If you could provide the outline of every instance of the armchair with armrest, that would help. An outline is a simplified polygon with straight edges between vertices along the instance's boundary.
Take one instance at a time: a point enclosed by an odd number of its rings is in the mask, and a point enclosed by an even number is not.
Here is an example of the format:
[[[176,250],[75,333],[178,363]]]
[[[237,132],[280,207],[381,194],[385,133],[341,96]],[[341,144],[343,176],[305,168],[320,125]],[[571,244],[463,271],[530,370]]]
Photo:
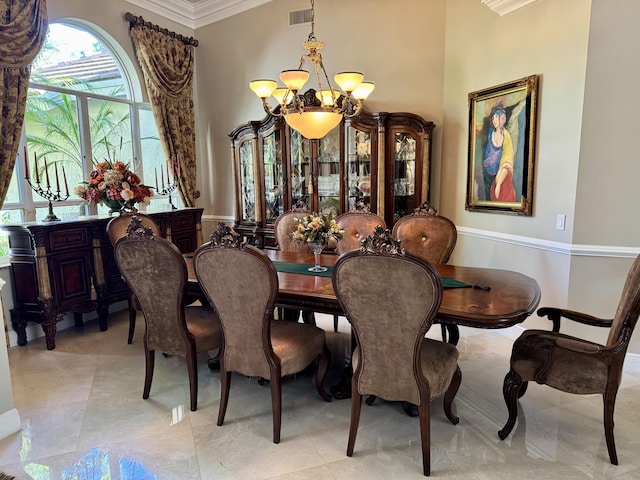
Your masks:
[[[498,432],[499,438],[504,440],[514,428],[517,416],[517,400],[526,393],[528,382],[533,381],[568,393],[579,394],[602,394],[604,403],[604,425],[606,441],[610,462],[617,466],[618,461],[614,438],[614,411],[616,398],[622,375],[624,361],[631,336],[640,314],[640,255],[634,262],[627,276],[619,303],[613,319],[603,319],[575,311],[559,308],[545,307],[538,310],[538,315],[548,317],[553,323],[553,331],[527,330],[514,342],[510,363],[511,367],[504,380],[503,391],[509,415],[506,425]],[[604,345],[560,333],[561,318],[592,326],[609,328],[608,338]]]

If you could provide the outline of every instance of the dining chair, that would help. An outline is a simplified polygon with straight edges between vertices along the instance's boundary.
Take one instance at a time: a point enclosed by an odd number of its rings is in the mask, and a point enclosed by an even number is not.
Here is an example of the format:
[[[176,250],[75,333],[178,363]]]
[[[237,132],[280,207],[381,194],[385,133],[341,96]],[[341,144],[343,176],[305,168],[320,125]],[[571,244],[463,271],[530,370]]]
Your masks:
[[[151,229],[152,233],[157,236],[161,236],[160,228],[153,218],[147,215],[138,212],[136,213],[123,213],[111,219],[108,223],[106,229],[109,240],[113,248],[118,239],[126,235],[127,229],[130,223],[131,218],[134,214],[140,220],[142,225]],[[139,303],[130,289],[128,297],[129,329],[127,343],[132,344],[133,337],[135,332],[135,328],[137,312],[141,310]]]
[[[352,250],[356,250],[360,248],[362,240],[366,238],[368,235],[372,234],[376,226],[386,227],[384,219],[377,215],[367,211],[353,210],[337,216],[336,221],[342,230],[344,230],[344,235],[337,245],[336,250],[339,255]]]
[[[614,437],[614,411],[617,392],[622,379],[623,366],[629,342],[640,313],[640,255],[633,263],[628,273],[616,311],[613,319],[603,319],[588,314],[562,308],[548,307],[539,308],[537,314],[548,318],[553,324],[552,331],[540,330],[525,330],[514,343],[510,363],[510,370],[504,379],[503,392],[509,416],[505,426],[497,433],[503,441],[510,433],[515,425],[517,414],[517,402],[526,392],[529,380],[564,392],[576,394],[599,394],[603,396],[604,410],[604,429],[609,458],[612,464],[617,465],[618,461]],[[562,318],[591,326],[609,328],[609,333],[605,345],[559,332]]]
[[[269,381],[272,401],[273,431],[273,443],[280,443],[282,400],[282,377],[299,373],[315,362],[314,385],[323,400],[330,401],[331,397],[324,389],[323,382],[328,368],[329,356],[324,331],[313,325],[283,321],[274,321],[273,314],[279,286],[277,272],[272,262],[264,252],[251,246],[242,244],[237,233],[221,222],[210,237],[210,241],[199,247],[194,256],[194,263],[197,279],[219,316],[224,332],[224,345],[222,349],[220,364],[221,380],[221,395],[217,422],[219,426],[223,424],[228,403],[232,372]]]
[[[460,420],[452,411],[452,404],[461,381],[461,373],[457,363],[458,351],[454,345],[425,337],[439,308],[442,298],[442,285],[440,276],[434,266],[420,258],[404,251],[400,242],[393,239],[391,231],[378,226],[373,233],[365,238],[360,249],[342,254],[333,267],[333,288],[356,337],[356,347],[352,356],[353,372],[351,390],[351,415],[347,454],[352,457],[360,418],[362,395],[369,395],[391,401],[409,402],[418,405],[424,476],[430,474],[430,400],[444,395],[444,413],[454,425]]]
[[[401,241],[405,251],[421,257],[432,263],[441,264],[446,264],[455,247],[457,240],[457,228],[451,220],[438,214],[437,210],[425,202],[420,207],[416,208],[412,214],[402,217],[395,223],[392,231],[393,237]],[[455,325],[447,327],[442,323],[441,328],[443,341],[447,338],[447,328],[457,330]]]
[[[278,247],[283,251],[294,252],[309,252],[309,248],[306,244],[298,242],[292,239],[291,234],[296,228],[298,224],[297,220],[306,214],[310,213],[308,210],[299,208],[285,212],[276,218],[274,226],[274,233]],[[285,319],[291,321],[297,321],[302,312],[303,322],[315,325],[315,316],[313,311],[302,311],[294,309],[282,308],[278,308],[279,319]]]
[[[115,246],[115,258],[123,277],[137,298],[144,316],[146,328],[144,338],[145,362],[146,366],[143,398],[148,399],[153,377],[155,362],[155,351],[159,350],[168,355],[178,355],[186,358],[190,388],[190,409],[194,412],[197,408],[198,385],[197,362],[197,353],[220,349],[223,343],[223,331],[219,318],[211,307],[196,305],[185,307],[185,290],[187,279],[187,268],[182,254],[175,245],[161,237],[154,235],[152,229],[143,225],[135,214],[131,219],[126,235],[117,240]]]
[[[405,251],[421,257],[432,263],[443,264],[447,263],[455,247],[457,240],[457,230],[455,224],[449,219],[438,214],[437,210],[432,207],[427,203],[423,203],[420,207],[416,208],[412,214],[402,217],[394,224],[392,233],[394,238],[400,240]]]

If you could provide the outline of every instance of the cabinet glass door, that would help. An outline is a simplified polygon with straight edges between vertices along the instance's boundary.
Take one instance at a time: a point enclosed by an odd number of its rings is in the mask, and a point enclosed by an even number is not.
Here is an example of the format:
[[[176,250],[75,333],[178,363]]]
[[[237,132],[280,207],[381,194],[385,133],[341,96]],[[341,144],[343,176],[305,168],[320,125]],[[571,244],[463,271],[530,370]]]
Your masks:
[[[395,132],[394,137],[394,158],[392,175],[393,201],[393,219],[394,223],[400,218],[411,213],[416,206],[415,198],[416,184],[416,149],[417,141],[413,136],[405,132]]]
[[[306,207],[311,208],[311,200],[310,196],[312,177],[310,147],[310,142],[306,139],[297,131],[290,129],[291,167],[290,172],[291,176],[290,180],[292,207],[303,203]]]
[[[264,176],[265,186],[265,220],[267,224],[273,224],[278,216],[284,212],[283,195],[283,162],[281,132],[280,130],[276,130],[262,138]]]
[[[319,210],[326,213],[330,212],[336,217],[340,212],[340,127],[338,126],[332,130],[324,137],[318,140],[318,200]]]
[[[239,148],[239,160],[241,179],[240,183],[241,189],[241,195],[242,221],[249,222],[256,222],[255,197],[255,187],[254,162],[252,144],[251,140],[247,140],[242,142]]]
[[[372,136],[370,132],[360,130],[350,125],[347,130],[347,152],[345,170],[346,205],[345,208],[348,211],[355,209],[357,204],[363,204],[372,209],[371,200],[372,181],[371,176],[371,161]]]

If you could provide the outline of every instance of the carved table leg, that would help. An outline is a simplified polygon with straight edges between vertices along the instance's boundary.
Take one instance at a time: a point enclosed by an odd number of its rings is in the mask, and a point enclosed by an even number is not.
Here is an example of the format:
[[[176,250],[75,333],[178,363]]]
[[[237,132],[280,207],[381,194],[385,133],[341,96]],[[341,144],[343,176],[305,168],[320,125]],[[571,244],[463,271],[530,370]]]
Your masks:
[[[55,321],[52,323],[43,323],[42,328],[45,334],[45,338],[47,349],[51,350],[55,349],[55,338],[57,326],[57,322]]]

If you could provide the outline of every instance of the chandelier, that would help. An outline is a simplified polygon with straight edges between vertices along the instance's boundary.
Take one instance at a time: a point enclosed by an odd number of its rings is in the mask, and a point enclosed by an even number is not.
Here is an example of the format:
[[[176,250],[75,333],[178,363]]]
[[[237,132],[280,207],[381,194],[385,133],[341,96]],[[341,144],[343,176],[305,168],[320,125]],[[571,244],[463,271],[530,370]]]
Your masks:
[[[278,86],[276,80],[262,79],[250,81],[250,88],[262,100],[265,111],[272,116],[283,117],[288,125],[308,139],[317,139],[323,137],[340,123],[343,117],[352,118],[360,113],[364,101],[374,89],[374,82],[364,82],[364,74],[357,72],[340,72],[333,78],[344,94],[332,86],[322,61],[320,50],[324,47],[324,43],[316,39],[314,31],[315,27],[315,19],[314,0],[311,0],[312,20],[312,28],[307,41],[302,44],[303,48],[309,52],[302,55],[298,70],[283,70],[279,76],[285,87]],[[310,77],[309,71],[302,69],[307,61],[313,65],[317,82],[318,90],[310,89],[304,94],[299,93],[302,88]],[[273,109],[268,100],[271,95],[279,102]]]

